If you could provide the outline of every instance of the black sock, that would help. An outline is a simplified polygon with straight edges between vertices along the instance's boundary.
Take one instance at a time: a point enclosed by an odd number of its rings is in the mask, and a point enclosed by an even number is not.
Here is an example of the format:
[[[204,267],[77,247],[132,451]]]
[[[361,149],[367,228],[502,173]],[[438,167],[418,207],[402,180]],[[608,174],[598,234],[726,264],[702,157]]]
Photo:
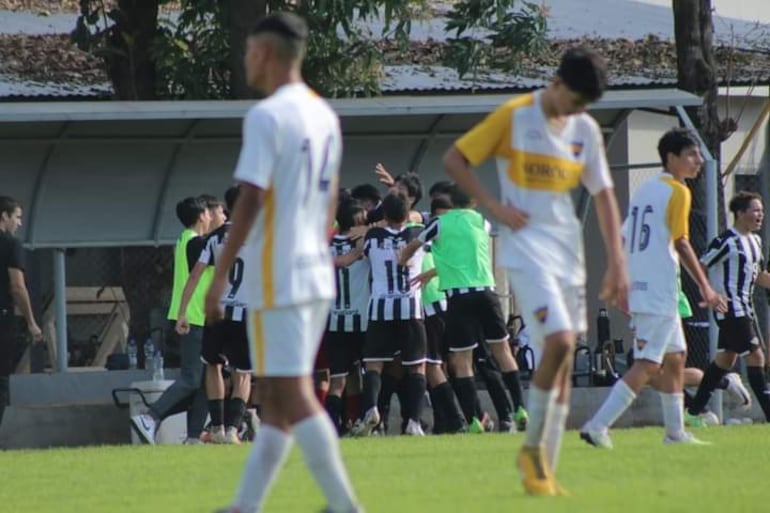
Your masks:
[[[405,399],[408,405],[405,417],[420,423],[424,402],[424,398],[427,386],[427,381],[424,374],[414,373],[409,373],[406,379],[406,395]]]
[[[246,404],[244,400],[236,397],[233,397],[229,399],[227,407],[227,413],[225,421],[225,425],[228,427],[240,427],[242,421],[246,410]]]
[[[474,377],[454,378],[454,388],[460,404],[460,406],[467,422],[470,423],[477,414],[476,412],[477,394]]]
[[[479,365],[478,370],[485,384],[488,393],[496,411],[499,421],[508,420],[512,419],[512,406],[504,387],[503,381],[503,377],[500,372],[484,365]]]
[[[222,426],[224,423],[224,401],[225,400],[221,399],[208,400],[208,406],[209,412],[211,419],[211,424],[214,426]]]
[[[375,371],[366,371],[363,378],[362,403],[362,416],[373,407],[376,406],[382,385],[381,375]]]
[[[428,390],[430,396],[433,415],[433,426],[432,430],[433,434],[441,434],[447,431],[447,425],[444,409],[441,404],[441,399],[437,396],[436,387],[430,387]]]
[[[752,366],[747,366],[747,372],[749,383],[758,401],[767,421],[770,422],[770,390],[768,390],[768,382],[762,367]]]
[[[341,431],[342,427],[341,415],[343,410],[343,402],[341,397],[330,394],[326,396],[325,408],[339,435]]]
[[[455,401],[455,394],[449,382],[445,381],[433,389],[434,403],[434,409],[442,410],[445,423],[445,430],[451,433],[455,433],[461,430],[464,425],[464,420],[463,415],[460,411]]]
[[[518,410],[518,408],[523,407],[522,389],[518,369],[513,371],[505,372],[502,376],[505,383],[511,396],[514,411]]]
[[[409,386],[409,380],[403,377],[397,380],[396,392],[399,402],[400,410],[402,421],[402,435],[405,430],[408,421],[411,417],[410,413],[411,409]]]
[[[716,388],[721,390],[725,390],[728,388],[729,382],[725,374],[722,378],[717,385]]]
[[[693,405],[694,397],[692,393],[685,389],[683,390],[684,400],[684,405],[685,409],[689,410],[692,406]]]
[[[697,415],[703,412],[710,399],[713,392],[717,387],[722,378],[726,375],[728,371],[722,369],[712,362],[707,368],[690,407],[688,408],[688,412],[693,415]]]

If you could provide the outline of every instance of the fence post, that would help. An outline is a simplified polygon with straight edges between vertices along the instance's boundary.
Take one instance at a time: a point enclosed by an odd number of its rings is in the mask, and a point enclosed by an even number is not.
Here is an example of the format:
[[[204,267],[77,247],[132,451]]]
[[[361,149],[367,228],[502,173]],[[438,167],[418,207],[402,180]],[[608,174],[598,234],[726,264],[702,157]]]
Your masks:
[[[707,244],[718,236],[718,202],[717,189],[719,180],[717,162],[709,154],[704,165],[706,193],[707,233]],[[715,358],[717,352],[718,330],[714,316],[709,313],[709,325],[708,329],[709,339],[709,362]],[[714,414],[723,422],[723,397],[722,390],[718,389],[714,391],[711,402],[711,408]]]
[[[56,248],[53,252],[53,267],[54,297],[56,321],[56,372],[67,372],[68,364],[68,345],[67,341],[68,333],[67,325],[66,296],[66,250],[63,248]]]

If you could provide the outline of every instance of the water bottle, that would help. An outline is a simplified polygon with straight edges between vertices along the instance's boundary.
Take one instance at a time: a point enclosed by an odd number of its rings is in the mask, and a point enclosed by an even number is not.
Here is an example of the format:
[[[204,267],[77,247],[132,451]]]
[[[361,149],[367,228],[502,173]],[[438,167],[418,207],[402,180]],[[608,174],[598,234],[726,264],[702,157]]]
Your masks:
[[[128,340],[126,351],[128,357],[129,363],[129,369],[137,369],[137,345],[136,341],[133,337]]]
[[[164,381],[164,361],[161,350],[159,348],[155,353],[153,360],[153,381]]]
[[[153,368],[155,351],[154,343],[151,337],[146,339],[143,350],[144,354],[144,366],[145,370],[149,370],[152,376],[154,370]]]
[[[595,370],[600,371],[604,369],[603,353],[605,348],[605,345],[610,342],[610,324],[607,310],[604,308],[600,308],[597,320],[597,344],[595,350]]]

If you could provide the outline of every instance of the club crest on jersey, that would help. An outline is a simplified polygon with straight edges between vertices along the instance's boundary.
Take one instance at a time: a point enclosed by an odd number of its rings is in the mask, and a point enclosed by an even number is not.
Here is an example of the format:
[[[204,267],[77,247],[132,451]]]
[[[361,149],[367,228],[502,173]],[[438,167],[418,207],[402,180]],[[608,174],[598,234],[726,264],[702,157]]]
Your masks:
[[[647,341],[643,339],[639,339],[637,338],[635,342],[637,350],[639,351],[643,350],[646,345],[647,345]]]
[[[584,143],[582,142],[572,142],[570,145],[571,152],[574,157],[577,158],[581,155],[584,147]]]
[[[535,318],[542,324],[543,324],[547,321],[548,313],[548,308],[546,305],[535,310],[534,313]]]

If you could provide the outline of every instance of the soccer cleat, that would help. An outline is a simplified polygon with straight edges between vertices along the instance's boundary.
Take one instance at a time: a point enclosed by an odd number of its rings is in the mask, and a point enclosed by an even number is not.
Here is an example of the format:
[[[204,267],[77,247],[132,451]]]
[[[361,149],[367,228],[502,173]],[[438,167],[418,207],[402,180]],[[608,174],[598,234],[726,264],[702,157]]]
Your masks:
[[[743,408],[748,409],[751,407],[751,396],[750,394],[743,384],[740,376],[734,372],[730,372],[725,377],[728,383],[727,391]]]
[[[370,436],[373,430],[380,422],[380,415],[376,406],[371,408],[367,411],[362,419],[358,419],[351,430],[351,434],[356,437],[363,437]]]
[[[704,428],[708,426],[704,419],[701,415],[693,415],[688,411],[684,411],[684,425],[688,427],[695,428]]]
[[[484,432],[493,432],[495,428],[495,424],[494,422],[487,412],[484,412],[480,420],[480,421],[484,428]]]
[[[517,459],[517,464],[523,486],[526,492],[531,495],[546,496],[553,496],[557,495],[557,491],[555,482],[548,467],[543,454],[543,449],[540,447],[522,447],[519,452]]]
[[[613,443],[606,429],[600,430],[596,430],[590,429],[586,424],[580,432],[580,438],[596,448],[613,449]]]
[[[528,414],[526,410],[525,410],[523,406],[519,406],[515,413],[514,418],[516,425],[518,431],[526,431],[526,428],[528,420]]]
[[[226,430],[224,434],[224,439],[222,443],[232,445],[241,445],[241,440],[239,436],[238,431],[234,426],[229,426]]]
[[[485,428],[481,421],[476,417],[474,417],[468,426],[468,433],[477,434],[481,434],[485,433]]]
[[[141,414],[131,417],[131,422],[134,429],[142,440],[146,443],[151,445],[155,445],[155,437],[157,429],[157,422],[150,415],[144,414]]]
[[[716,414],[710,411],[707,411],[700,415],[704,422],[708,426],[718,426],[721,424],[719,419]]]
[[[210,430],[202,433],[200,438],[204,443],[225,444],[225,431],[224,426],[220,425],[221,426],[212,426]]]
[[[517,431],[515,423],[512,419],[502,419],[499,424],[498,431],[504,433],[516,433]]]
[[[419,421],[415,421],[410,418],[405,429],[405,434],[411,436],[426,436]]]
[[[190,437],[188,437],[183,441],[184,446],[185,445],[202,445],[206,443],[200,438]]]
[[[668,435],[665,436],[663,443],[667,445],[677,444],[690,445],[696,445],[705,446],[712,445],[711,442],[708,442],[700,440],[690,433],[685,431],[676,437],[672,437]]]
[[[557,496],[566,497],[571,497],[572,493],[568,490],[565,488],[559,483],[554,480],[554,487],[555,493]]]

